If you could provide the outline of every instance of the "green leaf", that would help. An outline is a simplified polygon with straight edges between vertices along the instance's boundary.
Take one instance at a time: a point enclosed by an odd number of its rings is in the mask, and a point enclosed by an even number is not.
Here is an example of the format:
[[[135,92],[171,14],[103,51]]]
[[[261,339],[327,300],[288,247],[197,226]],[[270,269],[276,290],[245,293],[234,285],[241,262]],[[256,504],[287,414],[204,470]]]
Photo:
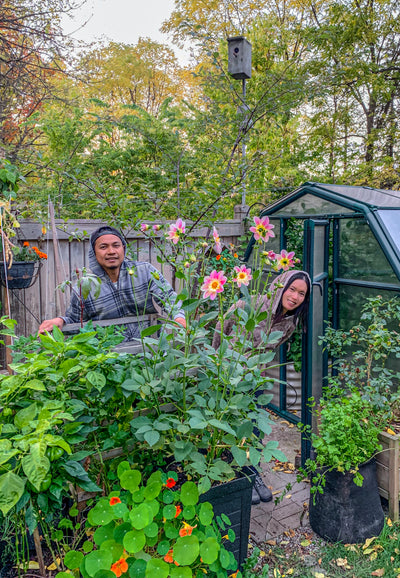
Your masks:
[[[161,324],[155,324],[157,325],[153,325],[141,331],[141,337],[145,337],[153,334],[161,330],[162,326]]]
[[[123,541],[123,545],[126,550],[130,553],[134,554],[141,551],[144,547],[146,543],[146,538],[145,533],[141,530],[131,530],[124,535]]]
[[[171,565],[170,573],[170,577],[173,578],[192,578],[192,575],[193,577],[192,571],[189,567],[185,566],[180,567],[172,566]]]
[[[212,537],[208,537],[200,546],[200,556],[205,564],[212,564],[216,560],[217,560],[220,547],[216,538]]]
[[[145,574],[147,565],[146,561],[142,559],[138,559],[133,562],[129,569],[129,574],[130,578],[145,578]]]
[[[110,570],[112,562],[112,557],[111,553],[106,551],[97,550],[88,554],[85,559],[85,568],[89,576],[94,577],[97,571],[102,570]]]
[[[203,502],[200,507],[199,516],[200,521],[202,525],[207,526],[211,525],[212,522],[214,517],[213,507],[211,503],[207,502]]]
[[[33,421],[37,414],[37,407],[36,403],[32,403],[32,404],[25,408],[24,408],[17,413],[14,418],[14,423],[17,428],[21,429],[26,426],[28,426],[31,421]]]
[[[104,500],[100,500],[89,512],[88,517],[89,522],[92,526],[103,525],[103,526],[109,524],[113,520],[114,516],[112,506],[110,506],[108,502]]]
[[[146,503],[142,503],[136,507],[132,508],[129,517],[133,526],[137,530],[141,530],[150,524],[153,520],[153,514],[151,506]]]
[[[19,500],[24,493],[25,483],[20,477],[12,472],[8,472],[0,476],[0,509],[4,516],[10,511]]]
[[[226,569],[226,570],[230,569],[231,565],[231,560],[229,552],[224,548],[221,548],[219,556],[220,561],[222,568]]]
[[[50,460],[45,456],[46,444],[42,442],[38,442],[31,445],[30,452],[29,454],[24,456],[21,461],[23,470],[31,484],[39,491],[42,483],[49,471],[50,467]]]
[[[112,539],[114,536],[114,531],[116,530],[115,525],[113,521],[108,524],[100,527],[95,530],[93,537],[94,543],[99,546],[106,540]]]
[[[123,553],[124,549],[123,545],[118,543],[114,540],[110,539],[103,542],[102,543],[100,547],[100,551],[105,550],[110,552],[112,556],[112,561],[113,563],[120,559]]]
[[[37,379],[32,379],[34,380],[30,380],[24,384],[23,389],[31,389],[37,391],[45,391],[46,389],[42,381],[41,381]]]
[[[188,566],[195,562],[199,554],[200,549],[199,545],[199,541],[196,535],[191,534],[193,535],[180,537],[177,540],[173,549],[174,556],[174,560],[180,564],[184,566]]]
[[[121,487],[128,490],[133,493],[139,489],[139,485],[141,480],[141,473],[136,470],[124,470],[120,476]]]
[[[247,454],[245,450],[241,449],[236,446],[232,446],[231,448],[231,452],[233,457],[236,461],[240,467],[242,467],[246,464],[247,460]]]
[[[187,481],[182,485],[181,490],[181,501],[184,506],[192,506],[197,504],[199,499],[199,493],[197,484],[191,481]]]
[[[86,374],[86,378],[89,382],[92,385],[98,389],[101,389],[106,383],[106,379],[103,373],[96,371],[90,371]]]
[[[152,431],[149,431],[144,434],[144,438],[145,440],[151,447],[157,444],[160,439],[160,435],[158,431],[154,430],[150,430]]]
[[[160,559],[155,558],[151,558],[147,563],[146,572],[145,574],[146,578],[167,578],[169,574],[169,565],[164,561]]]
[[[80,565],[83,559],[83,555],[81,552],[72,550],[65,554],[64,561],[64,565],[65,563],[66,567],[72,570],[79,568]]]

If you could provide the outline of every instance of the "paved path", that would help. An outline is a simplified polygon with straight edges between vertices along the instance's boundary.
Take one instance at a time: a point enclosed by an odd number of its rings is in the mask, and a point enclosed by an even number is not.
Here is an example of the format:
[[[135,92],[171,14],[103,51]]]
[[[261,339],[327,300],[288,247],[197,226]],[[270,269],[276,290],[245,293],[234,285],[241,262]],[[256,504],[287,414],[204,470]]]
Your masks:
[[[284,464],[279,464],[272,462],[263,465],[262,477],[264,482],[271,489],[274,499],[270,502],[252,506],[250,529],[250,536],[257,545],[298,527],[308,523],[309,484],[302,482],[297,484],[294,464],[296,455],[300,455],[300,434],[296,426],[277,416],[271,415],[273,423],[272,432],[268,439],[278,440],[280,449],[286,454],[288,461]],[[281,498],[288,483],[292,485],[291,489]]]

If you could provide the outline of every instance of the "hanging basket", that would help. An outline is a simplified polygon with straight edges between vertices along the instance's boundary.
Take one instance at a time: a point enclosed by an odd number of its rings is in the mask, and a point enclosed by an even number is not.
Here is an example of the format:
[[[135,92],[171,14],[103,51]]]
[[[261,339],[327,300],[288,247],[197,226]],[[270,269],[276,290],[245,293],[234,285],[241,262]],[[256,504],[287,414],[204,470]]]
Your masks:
[[[11,268],[7,269],[4,268],[4,263],[0,263],[0,280],[2,285],[11,289],[26,289],[34,284],[38,276],[42,263],[39,261],[29,261],[27,262],[13,262]]]

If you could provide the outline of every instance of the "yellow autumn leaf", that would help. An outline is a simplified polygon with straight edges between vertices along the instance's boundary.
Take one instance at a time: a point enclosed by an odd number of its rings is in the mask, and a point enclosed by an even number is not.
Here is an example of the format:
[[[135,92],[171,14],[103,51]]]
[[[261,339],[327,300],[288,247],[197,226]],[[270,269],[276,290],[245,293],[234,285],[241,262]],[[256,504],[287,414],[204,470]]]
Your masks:
[[[368,555],[375,550],[372,548],[368,548],[364,550],[364,554],[367,555]]]
[[[300,542],[301,546],[305,547],[309,546],[311,542],[309,541],[311,540],[303,540]]]
[[[346,566],[348,562],[347,563],[347,558],[338,558],[336,561],[336,565],[339,567],[344,567]]]
[[[33,570],[37,570],[39,569],[39,565],[37,561],[29,561],[28,565],[28,569]],[[17,565],[14,567],[17,568],[23,569],[25,568],[24,564],[20,564],[19,566]]]
[[[314,574],[314,578],[326,578],[325,574],[320,572],[315,572]]]
[[[370,538],[366,539],[365,544],[364,542],[363,549],[364,549],[368,548],[371,543],[377,538],[375,537]]]
[[[266,556],[266,552],[262,550],[261,550],[259,554],[261,557],[265,557]]]
[[[387,429],[386,427],[386,432],[391,435],[396,435],[396,434],[392,429],[388,427]]]
[[[286,499],[290,499],[292,497],[291,494],[287,494],[285,497]]]
[[[390,518],[388,518],[387,520],[387,524],[390,528],[391,526],[392,528],[393,524]]]
[[[373,561],[377,558],[377,554],[378,555],[376,551],[372,552],[372,553],[369,559],[371,560],[369,561]]]
[[[291,568],[286,571],[286,575],[290,575],[293,574],[294,570],[295,569]]]

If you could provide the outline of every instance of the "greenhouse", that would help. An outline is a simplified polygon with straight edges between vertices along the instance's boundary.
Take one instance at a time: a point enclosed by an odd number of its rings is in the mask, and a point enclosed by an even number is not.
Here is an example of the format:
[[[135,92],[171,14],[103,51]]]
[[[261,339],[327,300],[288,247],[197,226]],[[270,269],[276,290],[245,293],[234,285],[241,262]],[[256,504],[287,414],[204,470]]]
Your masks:
[[[287,400],[286,373],[285,365],[280,368],[281,384],[278,401],[270,406],[292,422],[311,423],[310,411],[304,401],[313,396],[318,400],[328,369],[328,358],[319,342],[326,323],[330,321],[333,327],[344,329],[351,327],[360,319],[361,308],[367,297],[381,295],[388,298],[400,293],[400,192],[374,189],[370,187],[335,185],[307,182],[262,211],[261,216],[268,216],[274,226],[275,238],[269,240],[267,250],[279,251],[296,249],[297,255],[303,253],[302,268],[309,272],[313,286],[307,335],[303,336],[301,394],[301,416],[293,413]],[[246,249],[245,260],[254,265],[254,237]],[[308,455],[310,449],[304,441],[301,457]],[[286,361],[286,349],[282,345],[280,355],[281,361]]]

